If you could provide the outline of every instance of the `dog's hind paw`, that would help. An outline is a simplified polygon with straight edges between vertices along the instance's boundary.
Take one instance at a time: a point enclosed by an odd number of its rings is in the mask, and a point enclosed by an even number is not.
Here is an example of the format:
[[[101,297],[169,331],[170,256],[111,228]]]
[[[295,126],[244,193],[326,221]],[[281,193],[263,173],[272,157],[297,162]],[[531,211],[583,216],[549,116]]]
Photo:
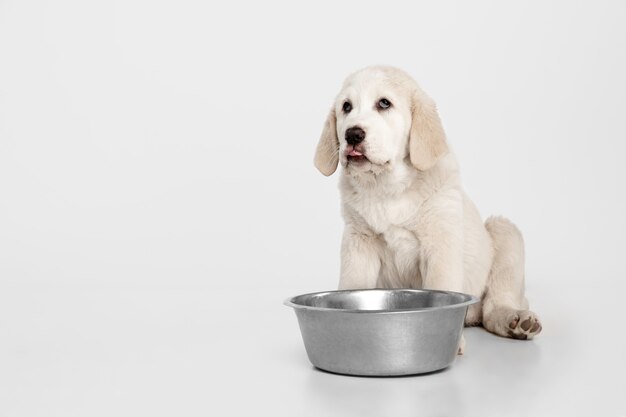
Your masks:
[[[529,340],[541,332],[542,326],[539,319],[536,314],[528,310],[520,310],[515,312],[514,312],[508,321],[508,327],[507,332],[509,337],[522,340]]]

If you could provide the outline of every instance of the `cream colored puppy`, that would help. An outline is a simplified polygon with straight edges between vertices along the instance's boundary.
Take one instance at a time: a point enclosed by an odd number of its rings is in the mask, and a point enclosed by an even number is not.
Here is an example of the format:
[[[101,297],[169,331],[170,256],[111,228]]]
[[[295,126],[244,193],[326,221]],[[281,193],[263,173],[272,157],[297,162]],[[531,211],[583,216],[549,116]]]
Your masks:
[[[522,235],[513,223],[502,217],[491,217],[484,224],[476,208],[461,188],[456,158],[450,150],[434,103],[405,72],[391,67],[369,67],[356,72],[347,78],[327,118],[315,155],[315,165],[326,176],[333,174],[339,163],[343,166],[340,182],[345,227],[341,251],[340,289],[387,288],[423,288],[465,292],[481,298],[481,302],[471,307],[466,318],[466,325],[482,325],[494,334],[519,339],[531,339],[542,330],[538,316],[530,311],[524,293],[524,249]]]

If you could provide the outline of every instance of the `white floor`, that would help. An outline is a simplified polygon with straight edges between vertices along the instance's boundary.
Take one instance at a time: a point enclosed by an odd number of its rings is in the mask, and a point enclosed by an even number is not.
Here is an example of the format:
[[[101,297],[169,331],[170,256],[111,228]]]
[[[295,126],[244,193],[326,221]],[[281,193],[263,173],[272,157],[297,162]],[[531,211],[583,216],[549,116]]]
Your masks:
[[[123,288],[89,286],[47,287],[41,285],[4,288],[0,296],[0,416],[185,416],[216,415],[329,416],[490,416],[626,416],[625,359],[626,346],[620,293],[601,290],[592,296],[574,288],[560,295],[550,288],[533,288],[532,307],[543,316],[544,332],[534,341],[515,341],[496,337],[478,328],[466,329],[467,352],[445,371],[424,376],[393,378],[367,378],[340,376],[316,370],[308,363],[294,313],[281,304],[289,290],[186,287]]]

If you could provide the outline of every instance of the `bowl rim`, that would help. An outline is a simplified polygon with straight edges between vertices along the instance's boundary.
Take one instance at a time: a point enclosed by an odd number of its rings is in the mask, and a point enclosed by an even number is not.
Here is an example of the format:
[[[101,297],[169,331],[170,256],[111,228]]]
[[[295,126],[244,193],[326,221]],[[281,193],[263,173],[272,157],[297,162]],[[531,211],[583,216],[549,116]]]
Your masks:
[[[423,312],[427,312],[437,310],[443,310],[463,307],[467,307],[479,302],[479,298],[469,294],[459,292],[440,290],[401,288],[388,289],[382,288],[374,288],[372,289],[334,290],[306,293],[287,298],[283,304],[296,310],[323,311],[328,312],[347,313],[370,314],[401,314]],[[299,297],[320,295],[334,293],[375,292],[373,291],[384,292],[393,292],[397,291],[425,293],[429,292],[446,294],[451,295],[460,295],[466,298],[466,301],[449,305],[417,308],[397,309],[366,310],[362,309],[346,309],[323,307],[308,306],[295,303],[293,300]]]

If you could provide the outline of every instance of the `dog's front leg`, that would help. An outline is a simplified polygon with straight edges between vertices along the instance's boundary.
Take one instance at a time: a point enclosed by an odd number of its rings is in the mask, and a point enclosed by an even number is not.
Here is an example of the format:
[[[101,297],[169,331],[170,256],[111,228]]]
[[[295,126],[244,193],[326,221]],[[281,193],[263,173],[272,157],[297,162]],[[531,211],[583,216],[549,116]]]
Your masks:
[[[463,292],[463,253],[462,240],[451,231],[447,231],[445,229],[439,231],[440,241],[434,242],[430,245],[430,249],[425,252],[426,258],[420,262],[420,266],[422,277],[423,288],[428,289]],[[462,334],[459,344],[458,353],[460,355],[464,354],[465,346],[465,340]]]
[[[422,278],[422,287],[426,289],[444,290],[463,292],[464,267],[463,263],[464,245],[463,216],[463,202],[461,194],[455,190],[448,190],[432,197],[424,204],[420,211],[419,220],[415,233],[420,243],[419,256],[419,267]]]
[[[424,205],[420,223],[416,235],[420,243],[420,259],[419,266],[422,279],[422,287],[425,289],[442,290],[462,292],[464,287],[464,244],[463,221],[463,204],[461,195],[453,192],[432,198]],[[465,344],[464,337],[461,337],[458,353],[463,355]]]
[[[341,256],[341,267],[339,287],[340,290],[355,289],[368,289],[376,287],[381,266],[381,262],[378,247],[377,237],[369,230],[358,229],[348,223],[345,228],[342,241]]]

